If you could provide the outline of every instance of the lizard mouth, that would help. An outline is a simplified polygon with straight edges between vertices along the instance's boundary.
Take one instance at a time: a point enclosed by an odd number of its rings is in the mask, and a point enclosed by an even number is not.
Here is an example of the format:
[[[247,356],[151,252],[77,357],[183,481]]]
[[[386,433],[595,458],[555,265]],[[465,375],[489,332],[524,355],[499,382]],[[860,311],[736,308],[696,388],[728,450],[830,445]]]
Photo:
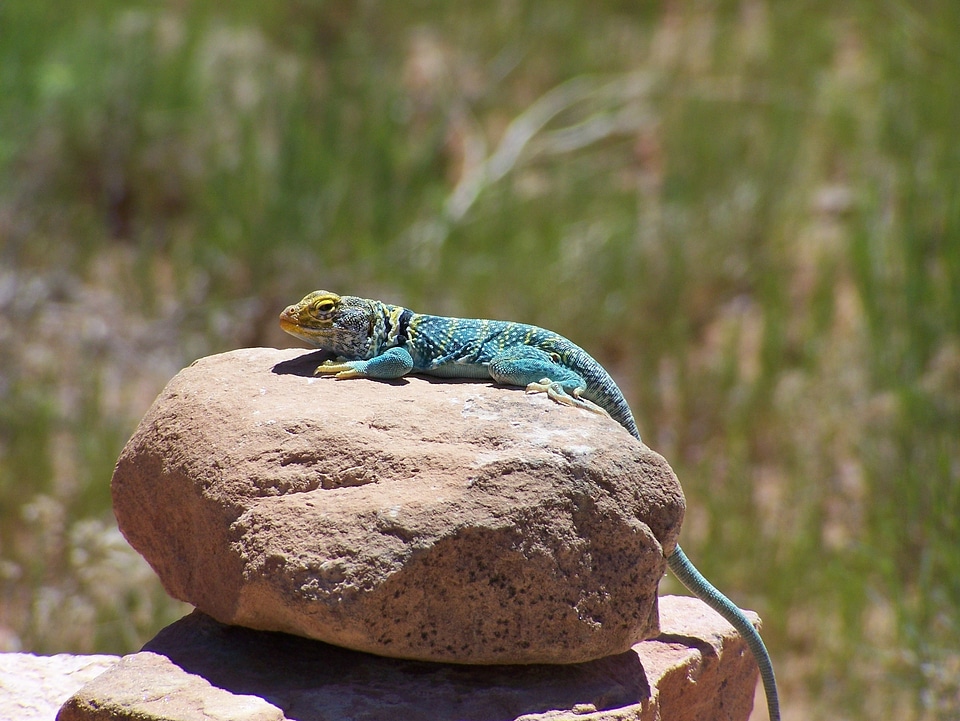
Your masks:
[[[299,326],[294,322],[287,319],[281,317],[280,321],[280,325],[281,329],[289,334],[294,335],[299,335],[301,330],[300,326]]]
[[[295,304],[287,307],[279,316],[279,325],[283,331],[314,346],[321,347],[327,342],[331,342],[343,332],[335,326],[331,325],[326,326],[314,325],[315,320],[300,311]]]
[[[286,307],[279,317],[279,324],[282,330],[290,334],[303,339],[309,339],[321,333],[321,328],[313,327],[309,324],[309,318],[305,318],[295,305]]]
[[[296,306],[291,305],[284,309],[279,316],[279,322],[281,329],[290,334],[297,335],[302,330],[296,310]]]

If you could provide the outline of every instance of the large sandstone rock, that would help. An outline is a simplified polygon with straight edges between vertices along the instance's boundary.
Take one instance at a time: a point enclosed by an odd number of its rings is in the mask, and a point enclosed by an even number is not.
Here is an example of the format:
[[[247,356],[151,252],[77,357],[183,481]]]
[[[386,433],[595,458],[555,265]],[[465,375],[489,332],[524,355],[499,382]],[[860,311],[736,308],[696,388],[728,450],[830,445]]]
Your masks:
[[[395,382],[314,378],[312,372],[322,356],[300,350],[246,349],[199,360],[168,383],[122,453],[113,478],[114,507],[121,531],[157,572],[168,592],[224,623],[289,632],[362,651],[403,658],[468,663],[572,663],[620,653],[658,632],[657,585],[664,571],[664,554],[674,547],[684,511],[681,488],[666,462],[606,417],[484,382],[444,382],[413,377]]]
[[[58,721],[338,721],[460,721],[467,719],[502,721],[745,721],[751,712],[758,671],[742,639],[725,621],[695,598],[665,596],[661,601],[663,636],[636,644],[630,651],[595,661],[561,666],[455,666],[376,657],[297,637],[224,626],[196,612],[162,631],[142,652],[129,656],[69,699],[60,711]]]

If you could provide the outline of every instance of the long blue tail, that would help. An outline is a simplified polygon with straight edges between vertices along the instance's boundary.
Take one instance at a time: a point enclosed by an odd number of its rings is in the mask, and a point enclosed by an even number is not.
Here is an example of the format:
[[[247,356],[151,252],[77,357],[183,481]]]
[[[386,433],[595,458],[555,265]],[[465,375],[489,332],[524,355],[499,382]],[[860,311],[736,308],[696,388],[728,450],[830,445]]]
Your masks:
[[[779,699],[774,671],[770,657],[760,635],[741,610],[711,584],[706,579],[693,565],[678,544],[673,553],[667,557],[668,566],[688,590],[718,613],[732,625],[746,642],[758,665],[765,693],[770,721],[780,721]]]

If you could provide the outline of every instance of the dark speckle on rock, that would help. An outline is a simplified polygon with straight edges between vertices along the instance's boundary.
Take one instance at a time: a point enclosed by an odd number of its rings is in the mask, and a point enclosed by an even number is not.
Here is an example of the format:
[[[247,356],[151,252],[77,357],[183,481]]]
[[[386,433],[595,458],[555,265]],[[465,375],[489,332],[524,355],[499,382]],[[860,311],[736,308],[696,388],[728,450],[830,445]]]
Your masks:
[[[576,663],[624,652],[637,642],[658,634],[657,588],[665,567],[663,552],[675,545],[684,510],[681,488],[667,462],[608,418],[482,382],[447,383],[412,376],[401,384],[313,377],[306,369],[322,361],[317,353],[259,348],[206,357],[180,372],[160,395],[121,454],[113,479],[114,508],[121,531],[157,572],[168,592],[224,623],[295,634],[362,651],[404,658],[463,663]],[[484,409],[480,417],[463,409]]]

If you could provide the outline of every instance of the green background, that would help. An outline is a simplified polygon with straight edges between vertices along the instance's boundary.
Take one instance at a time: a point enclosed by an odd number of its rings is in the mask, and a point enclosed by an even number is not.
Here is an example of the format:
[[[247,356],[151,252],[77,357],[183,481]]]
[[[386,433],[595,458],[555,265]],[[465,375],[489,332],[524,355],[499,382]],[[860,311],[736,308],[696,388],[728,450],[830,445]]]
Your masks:
[[[8,0],[0,4],[0,650],[129,653],[186,610],[165,597],[152,573],[118,534],[110,509],[109,480],[118,452],[159,390],[180,368],[203,355],[251,345],[294,346],[276,327],[277,312],[315,288],[380,298],[427,312],[513,319],[553,328],[589,350],[621,383],[646,442],[672,463],[688,495],[682,545],[698,566],[740,605],[759,611],[781,684],[786,719],[949,719],[960,713],[960,2],[840,2],[360,2],[300,0],[60,3]]]

